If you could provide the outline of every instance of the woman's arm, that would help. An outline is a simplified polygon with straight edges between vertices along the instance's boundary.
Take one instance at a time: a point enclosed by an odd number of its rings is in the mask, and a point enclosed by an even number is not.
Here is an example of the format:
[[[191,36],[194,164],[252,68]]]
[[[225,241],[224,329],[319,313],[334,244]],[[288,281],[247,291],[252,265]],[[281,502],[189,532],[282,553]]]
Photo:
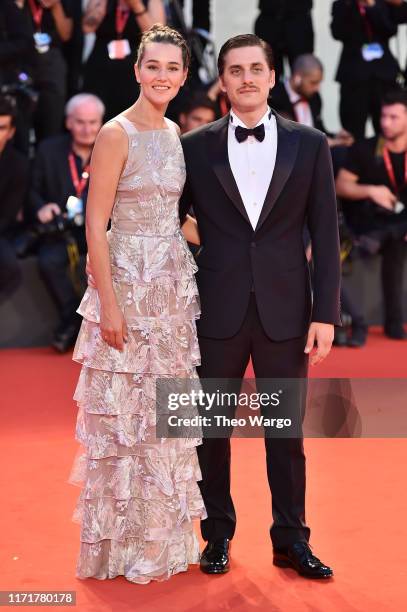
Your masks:
[[[166,16],[164,6],[162,0],[149,0],[147,10],[142,0],[126,0],[130,8],[133,12],[138,25],[143,32],[149,29],[153,24],[157,23],[166,24]]]
[[[107,226],[114,203],[118,182],[127,157],[128,145],[127,138],[121,127],[110,122],[104,126],[98,136],[93,150],[91,162],[89,191],[86,210],[86,234],[90,264],[99,296],[101,307],[100,327],[103,339],[111,346],[119,350],[123,350],[123,340],[126,341],[127,332],[123,315],[118,306],[112,282],[108,243],[106,235]]]
[[[197,245],[201,245],[200,238],[196,219],[189,215],[187,215],[185,221],[182,226],[182,231],[185,238],[189,243]]]
[[[50,8],[55,21],[57,31],[60,37],[63,42],[67,42],[71,38],[73,29],[73,22],[72,18],[66,16],[64,9],[62,5],[61,0],[41,0],[41,4],[46,8]]]

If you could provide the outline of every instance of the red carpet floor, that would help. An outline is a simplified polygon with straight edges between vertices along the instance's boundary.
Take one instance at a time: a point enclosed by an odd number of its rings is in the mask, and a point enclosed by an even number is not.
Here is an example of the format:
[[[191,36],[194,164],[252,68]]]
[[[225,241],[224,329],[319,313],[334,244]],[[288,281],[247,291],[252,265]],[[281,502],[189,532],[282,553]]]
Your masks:
[[[232,549],[233,568],[226,576],[209,577],[200,573],[197,567],[166,582],[144,586],[131,584],[123,578],[108,581],[78,580],[74,575],[80,527],[70,521],[79,489],[66,483],[77,446],[73,438],[77,408],[71,399],[79,369],[69,356],[57,356],[47,349],[30,350],[9,350],[0,352],[2,387],[1,490],[3,494],[0,557],[0,590],[74,590],[77,594],[77,609],[90,612],[119,611],[245,611],[370,612],[374,610],[397,612],[407,609],[407,502],[406,483],[407,439],[309,439],[305,441],[307,457],[307,520],[312,530],[311,540],[315,553],[335,569],[335,579],[324,583],[304,580],[293,571],[272,566],[272,548],[268,537],[271,509],[266,479],[262,440],[233,440],[233,492],[238,515],[238,526]],[[407,343],[386,341],[378,331],[373,331],[365,350],[335,349],[326,362],[313,369],[312,375],[339,377],[407,377]]]

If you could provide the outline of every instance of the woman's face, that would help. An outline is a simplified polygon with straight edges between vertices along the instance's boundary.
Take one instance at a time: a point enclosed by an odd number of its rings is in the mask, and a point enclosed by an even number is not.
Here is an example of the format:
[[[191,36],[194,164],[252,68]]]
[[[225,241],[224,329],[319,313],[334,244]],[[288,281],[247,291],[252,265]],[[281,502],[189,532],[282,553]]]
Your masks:
[[[181,48],[172,44],[164,43],[155,43],[151,42],[146,45],[144,55],[140,67],[136,65],[135,68],[136,77],[141,87],[143,95],[155,106],[165,106],[176,96],[180,88],[185,82],[187,75],[187,71],[183,65]]]

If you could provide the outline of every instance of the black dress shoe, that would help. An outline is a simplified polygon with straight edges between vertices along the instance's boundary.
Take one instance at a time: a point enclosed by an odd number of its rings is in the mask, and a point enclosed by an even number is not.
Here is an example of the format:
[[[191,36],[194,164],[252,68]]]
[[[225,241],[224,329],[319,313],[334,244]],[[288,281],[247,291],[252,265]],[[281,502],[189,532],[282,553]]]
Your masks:
[[[347,343],[349,347],[356,348],[363,347],[366,343],[367,337],[367,333],[368,329],[367,326],[356,326],[352,328],[351,335]]]
[[[309,545],[305,542],[299,541],[285,548],[274,548],[273,564],[279,567],[290,568],[295,569],[300,575],[309,578],[329,578],[333,576],[333,570],[325,565],[316,557],[312,553]]]
[[[79,331],[80,325],[76,322],[69,325],[62,331],[56,333],[52,342],[51,345],[56,351],[60,353],[64,353],[68,351],[75,343]]]
[[[399,340],[403,340],[407,338],[407,334],[404,329],[403,326],[385,326],[384,331],[386,336],[392,339]]]
[[[347,329],[342,327],[335,327],[334,334],[334,338],[333,342],[334,346],[342,347],[347,345]]]
[[[200,568],[204,573],[211,574],[222,574],[228,572],[230,568],[229,557],[230,540],[226,538],[210,541],[209,542],[202,553],[200,561]]]

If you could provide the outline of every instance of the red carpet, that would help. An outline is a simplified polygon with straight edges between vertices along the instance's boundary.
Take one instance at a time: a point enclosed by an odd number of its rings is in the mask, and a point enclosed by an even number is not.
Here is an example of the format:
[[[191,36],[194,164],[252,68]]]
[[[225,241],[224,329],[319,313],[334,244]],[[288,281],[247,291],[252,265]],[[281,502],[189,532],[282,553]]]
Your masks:
[[[0,351],[3,413],[1,450],[2,462],[1,489],[3,493],[0,590],[76,590],[78,610],[101,612],[111,610],[168,611],[260,611],[354,612],[375,610],[397,612],[407,608],[407,557],[406,534],[407,498],[406,487],[407,439],[310,439],[305,441],[308,471],[307,492],[307,519],[312,531],[311,543],[316,554],[335,569],[335,578],[328,582],[305,581],[291,570],[278,569],[272,565],[272,549],[268,536],[271,508],[266,479],[262,440],[233,440],[233,488],[238,516],[238,526],[232,549],[233,567],[228,576],[206,577],[196,567],[163,583],[138,586],[119,578],[111,581],[79,580],[74,577],[80,527],[71,522],[71,515],[79,490],[66,482],[77,447],[73,437],[76,407],[71,399],[79,369],[69,356],[59,357],[47,349]],[[312,370],[312,375],[322,377],[407,377],[407,343],[385,340],[379,331],[373,331],[365,350],[334,349],[327,361]]]

